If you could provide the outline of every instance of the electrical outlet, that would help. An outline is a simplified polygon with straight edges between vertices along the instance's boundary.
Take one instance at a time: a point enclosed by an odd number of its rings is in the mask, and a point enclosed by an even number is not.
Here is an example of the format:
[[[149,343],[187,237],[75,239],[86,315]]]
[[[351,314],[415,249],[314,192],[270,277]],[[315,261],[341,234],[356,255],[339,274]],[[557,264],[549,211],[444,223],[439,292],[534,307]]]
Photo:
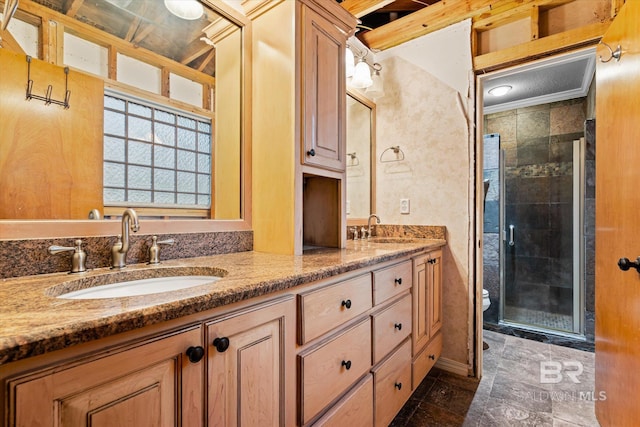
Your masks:
[[[400,199],[400,213],[403,214],[409,214],[410,212],[410,199]]]

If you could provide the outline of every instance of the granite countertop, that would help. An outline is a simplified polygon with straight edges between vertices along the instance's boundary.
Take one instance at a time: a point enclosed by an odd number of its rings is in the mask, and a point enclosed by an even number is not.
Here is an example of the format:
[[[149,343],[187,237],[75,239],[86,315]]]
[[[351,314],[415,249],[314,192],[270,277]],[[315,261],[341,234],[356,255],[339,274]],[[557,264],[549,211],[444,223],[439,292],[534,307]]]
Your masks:
[[[315,281],[403,256],[441,247],[447,243],[442,239],[409,239],[401,240],[390,238],[383,243],[372,241],[349,241],[345,249],[318,248],[308,250],[301,256],[271,254],[256,252],[242,252],[202,257],[164,261],[156,266],[141,264],[128,265],[126,271],[153,270],[171,267],[214,268],[226,271],[226,275],[214,283],[176,291],[139,296],[93,300],[72,300],[55,298],[56,290],[65,286],[65,282],[83,278],[115,273],[107,267],[76,275],[61,273],[47,274],[0,280],[0,365],[63,348],[188,315]]]

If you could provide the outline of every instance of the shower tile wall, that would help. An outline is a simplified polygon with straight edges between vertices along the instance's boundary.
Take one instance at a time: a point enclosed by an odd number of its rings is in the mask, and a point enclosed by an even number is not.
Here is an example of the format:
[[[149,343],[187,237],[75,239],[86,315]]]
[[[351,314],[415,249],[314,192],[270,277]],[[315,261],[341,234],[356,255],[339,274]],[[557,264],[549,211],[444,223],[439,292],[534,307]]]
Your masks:
[[[572,141],[585,135],[585,120],[586,98],[576,99],[492,114],[485,116],[485,134],[500,134],[500,147],[505,150],[506,215],[516,227],[515,263],[512,272],[515,279],[507,277],[506,283],[516,287],[508,292],[507,305],[554,313],[571,314],[572,304],[572,163]],[[500,294],[499,281],[499,211],[497,149],[493,140],[485,138],[484,176],[496,191],[488,194],[485,208],[484,261],[484,287],[489,290],[492,303],[484,318],[486,322],[497,323]],[[585,230],[593,222],[592,195],[586,204]],[[588,285],[592,270],[588,232],[586,238],[587,256],[586,279]],[[593,310],[592,299],[587,288],[587,310]],[[587,158],[594,165],[595,156],[592,149]],[[587,167],[587,182],[590,171]]]

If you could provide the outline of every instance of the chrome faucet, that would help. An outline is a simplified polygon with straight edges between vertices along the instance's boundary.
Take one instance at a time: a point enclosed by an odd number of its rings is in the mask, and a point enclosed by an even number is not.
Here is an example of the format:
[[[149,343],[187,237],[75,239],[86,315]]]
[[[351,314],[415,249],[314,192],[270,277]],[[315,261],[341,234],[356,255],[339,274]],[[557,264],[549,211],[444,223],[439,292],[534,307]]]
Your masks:
[[[112,268],[116,268],[120,269],[126,267],[126,256],[129,249],[129,227],[134,232],[139,231],[139,225],[137,213],[133,209],[129,208],[123,212],[122,219],[122,234],[118,237],[118,241],[112,248]]]
[[[367,227],[367,238],[371,237],[371,219],[375,217],[376,219],[376,223],[379,224],[381,222],[379,217],[375,214],[371,214],[368,218]]]

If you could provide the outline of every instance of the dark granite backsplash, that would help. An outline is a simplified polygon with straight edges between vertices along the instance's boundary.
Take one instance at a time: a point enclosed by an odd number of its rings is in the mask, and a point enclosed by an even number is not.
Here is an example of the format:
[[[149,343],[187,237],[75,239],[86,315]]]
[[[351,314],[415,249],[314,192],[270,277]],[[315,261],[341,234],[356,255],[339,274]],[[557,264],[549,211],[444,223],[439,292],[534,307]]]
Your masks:
[[[52,245],[73,246],[74,238],[57,238],[55,239],[40,239],[0,241],[0,279],[32,275],[69,271],[71,266],[71,251],[54,255],[48,254],[48,247]],[[194,233],[158,235],[158,240],[174,239],[175,243],[171,245],[162,245],[160,251],[160,260],[187,258],[237,252],[253,251],[253,231],[234,231],[228,232]],[[111,248],[116,241],[116,237],[88,237],[83,239],[83,248],[87,255],[86,265],[87,269],[107,267],[111,265]],[[127,264],[146,263],[149,259],[148,251],[151,244],[151,235],[136,235],[130,235],[130,247],[127,257]]]
[[[392,225],[382,224],[380,225],[376,225],[374,235],[380,237],[398,237],[413,238],[436,239],[446,240],[446,226],[414,225]]]

